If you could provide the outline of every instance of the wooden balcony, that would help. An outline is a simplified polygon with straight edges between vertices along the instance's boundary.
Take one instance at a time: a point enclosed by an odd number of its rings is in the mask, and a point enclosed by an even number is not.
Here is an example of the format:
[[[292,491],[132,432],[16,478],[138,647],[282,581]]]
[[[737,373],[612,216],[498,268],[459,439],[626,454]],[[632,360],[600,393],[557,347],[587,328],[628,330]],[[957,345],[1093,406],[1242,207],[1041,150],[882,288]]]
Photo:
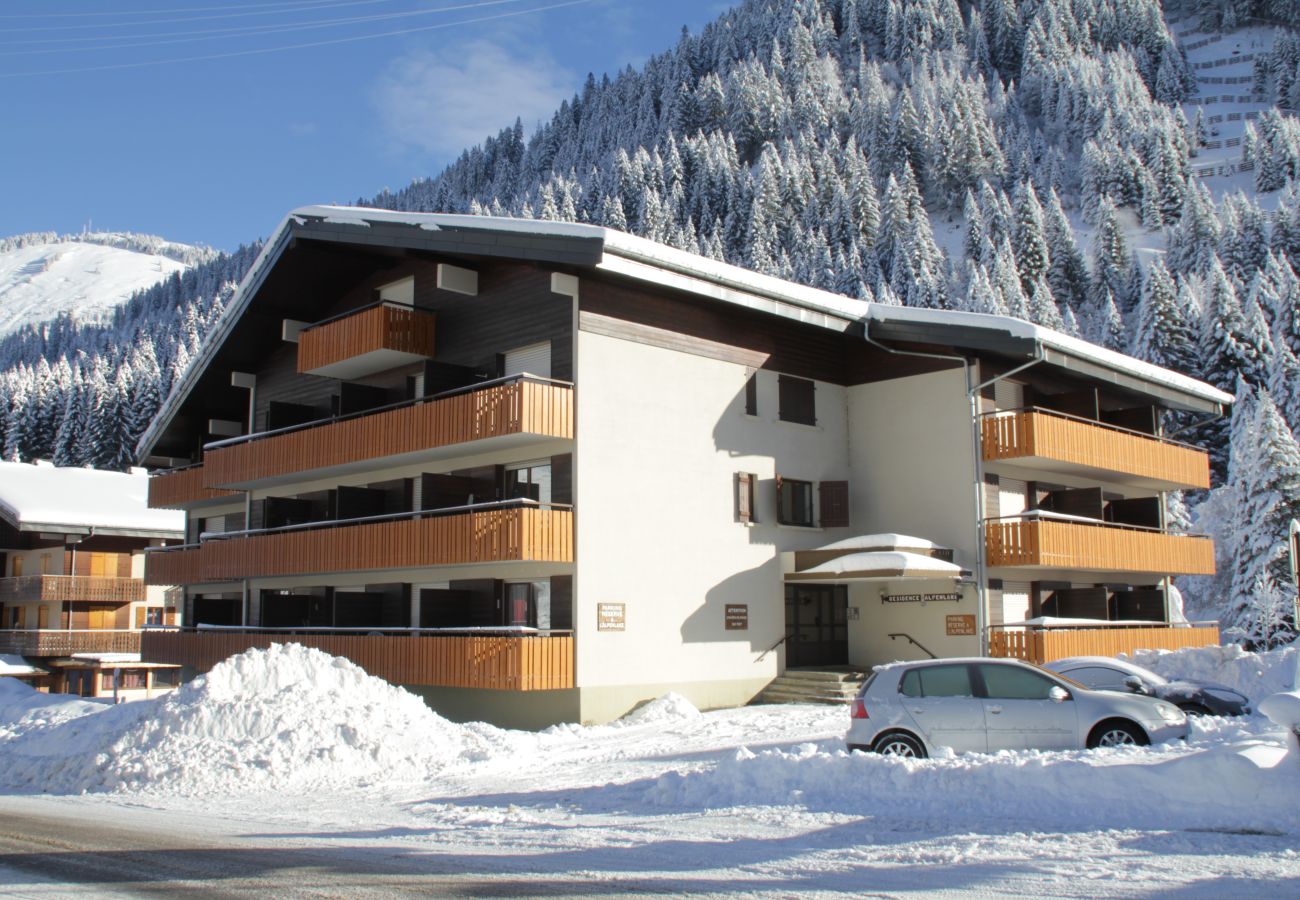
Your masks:
[[[205,453],[204,480],[209,485],[249,487],[307,473],[319,478],[333,471],[345,471],[359,464],[397,463],[429,456],[434,451],[481,440],[538,437],[570,440],[573,436],[573,389],[568,384],[519,376],[483,387],[316,425],[299,427],[213,446]]]
[[[0,631],[0,652],[35,657],[66,656],[75,653],[136,653],[140,651],[141,632],[128,630],[90,630],[21,629]]]
[[[517,561],[572,562],[573,522],[571,509],[484,503],[484,508],[464,507],[465,511],[316,527],[297,527],[204,542],[179,548],[152,550],[146,556],[146,584],[224,583],[246,578]]]
[[[47,602],[92,602],[121,604],[144,601],[146,597],[145,585],[142,579],[126,577],[73,576],[56,575],[34,575],[5,578],[0,578],[0,602],[5,604]]]
[[[521,691],[558,690],[574,687],[573,635],[565,633],[527,635],[406,633],[378,635],[367,633],[291,633],[283,631],[172,631],[148,630],[142,634],[141,655],[147,661],[180,664],[201,673],[230,656],[252,648],[265,648],[274,643],[294,642],[347,658],[375,676],[396,684]]]
[[[1115,573],[1148,573],[1158,575],[1209,575],[1215,572],[1213,541],[1205,536],[1177,535],[1151,530],[1097,523],[1032,519],[1018,520],[991,520],[986,523],[986,561],[990,567],[1020,567]]]
[[[985,415],[981,421],[983,459],[987,462],[1004,462],[1028,468],[1122,482],[1156,491],[1210,487],[1209,455],[1197,448],[1112,426],[1046,410],[1025,410]]]
[[[220,502],[226,498],[237,495],[235,491],[207,487],[204,483],[205,472],[202,464],[184,468],[158,472],[151,475],[148,484],[148,507],[156,509],[189,509]]]
[[[401,304],[382,302],[315,324],[300,332],[297,367],[299,373],[344,379],[352,379],[430,358],[434,355],[435,314]]]
[[[991,629],[989,636],[989,655],[995,657],[1020,659],[1039,664],[1077,656],[1114,656],[1121,653],[1131,654],[1140,649],[1157,650],[1172,650],[1217,645],[1221,642],[1217,623],[1198,623],[1193,625],[1141,626],[1120,626],[1099,622],[1096,627],[1064,627],[1042,628],[1027,626],[1008,626]]]

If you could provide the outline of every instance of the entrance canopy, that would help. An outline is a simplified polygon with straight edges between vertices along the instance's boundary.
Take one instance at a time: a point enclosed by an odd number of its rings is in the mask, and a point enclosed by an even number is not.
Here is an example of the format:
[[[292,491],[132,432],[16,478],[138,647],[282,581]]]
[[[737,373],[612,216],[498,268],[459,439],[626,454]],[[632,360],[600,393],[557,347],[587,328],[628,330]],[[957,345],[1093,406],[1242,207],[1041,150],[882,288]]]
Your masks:
[[[786,582],[830,582],[885,581],[903,579],[946,579],[955,581],[971,574],[952,561],[952,551],[924,538],[891,533],[854,536],[813,550],[786,552],[781,554]]]

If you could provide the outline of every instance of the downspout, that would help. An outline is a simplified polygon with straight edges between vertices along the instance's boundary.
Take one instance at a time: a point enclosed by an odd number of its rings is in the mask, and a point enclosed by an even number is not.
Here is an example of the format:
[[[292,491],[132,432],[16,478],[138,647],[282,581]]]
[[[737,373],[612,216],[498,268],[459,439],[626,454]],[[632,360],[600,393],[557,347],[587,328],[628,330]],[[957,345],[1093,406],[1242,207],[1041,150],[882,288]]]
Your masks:
[[[980,392],[990,385],[1019,373],[1044,361],[1041,346],[1035,343],[1035,358],[1001,375],[973,385],[973,364],[967,357],[953,354],[942,354],[900,350],[881,343],[870,336],[870,318],[864,321],[864,340],[873,346],[889,354],[958,362],[963,366],[972,433],[972,461],[976,510],[976,536],[975,573],[977,598],[976,621],[976,632],[980,637],[980,657],[988,654],[988,641],[985,633],[988,603],[986,568],[984,477],[979,409],[978,405]]]

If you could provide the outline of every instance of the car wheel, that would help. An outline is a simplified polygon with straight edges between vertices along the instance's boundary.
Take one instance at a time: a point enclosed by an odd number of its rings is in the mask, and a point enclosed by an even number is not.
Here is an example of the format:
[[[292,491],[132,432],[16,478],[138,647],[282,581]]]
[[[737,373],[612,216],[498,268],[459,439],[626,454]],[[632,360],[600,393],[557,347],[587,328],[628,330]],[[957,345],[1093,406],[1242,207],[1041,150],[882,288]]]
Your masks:
[[[893,756],[911,758],[926,758],[926,752],[921,743],[911,736],[903,733],[886,734],[877,739],[872,747],[875,752],[885,756]]]
[[[1095,727],[1089,737],[1087,744],[1089,749],[1104,747],[1133,746],[1144,746],[1149,744],[1149,740],[1146,734],[1137,726],[1129,722],[1118,720],[1114,720],[1101,723]]]
[[[1189,715],[1198,716],[1209,716],[1213,715],[1212,711],[1203,705],[1198,703],[1190,703],[1178,704],[1179,708]]]

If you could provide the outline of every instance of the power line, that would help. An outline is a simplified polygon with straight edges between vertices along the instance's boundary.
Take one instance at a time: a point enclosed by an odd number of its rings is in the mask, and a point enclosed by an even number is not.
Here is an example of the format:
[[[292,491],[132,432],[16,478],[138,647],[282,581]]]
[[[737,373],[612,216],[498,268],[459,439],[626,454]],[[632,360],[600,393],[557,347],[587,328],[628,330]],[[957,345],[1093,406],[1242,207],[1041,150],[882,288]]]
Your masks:
[[[274,9],[259,7],[256,11],[205,16],[190,16],[142,21],[120,22],[111,22],[99,24],[37,26],[7,29],[12,33],[25,33],[59,31],[83,31],[95,29],[135,28],[144,25],[177,24],[257,16],[268,16],[289,14],[324,9],[343,8],[353,6],[368,6],[383,3],[403,2],[400,0],[307,0],[301,4],[290,8]],[[160,13],[173,13],[177,10],[165,10]]]
[[[55,47],[25,50],[0,50],[0,56],[22,56],[123,49],[195,42],[217,37],[241,37],[323,29],[345,25],[443,14],[506,4],[525,2],[525,0],[475,0],[468,2],[434,9],[332,19],[315,22],[299,22],[166,33],[99,37],[39,39],[33,41],[13,42],[0,41],[0,46],[27,46],[31,44],[55,43],[114,42],[100,46]],[[123,41],[136,41],[133,43],[118,43]]]
[[[98,18],[135,15],[146,16],[178,12],[175,8],[157,10],[128,10],[25,13],[15,13],[0,14],[0,20],[9,19]],[[292,7],[311,7],[320,4],[323,0],[273,0],[273,2],[201,7],[191,7],[186,12],[205,12],[250,9],[264,10],[275,6]],[[358,5],[375,2],[392,2],[392,0],[336,0],[337,5]]]
[[[120,70],[233,58],[336,45],[405,35],[505,19],[589,3],[595,0],[567,0],[561,2],[524,10],[515,10],[447,23],[440,23],[367,35],[361,35],[265,48],[258,48],[186,57],[125,63],[24,72],[0,73],[0,79],[6,79]]]

